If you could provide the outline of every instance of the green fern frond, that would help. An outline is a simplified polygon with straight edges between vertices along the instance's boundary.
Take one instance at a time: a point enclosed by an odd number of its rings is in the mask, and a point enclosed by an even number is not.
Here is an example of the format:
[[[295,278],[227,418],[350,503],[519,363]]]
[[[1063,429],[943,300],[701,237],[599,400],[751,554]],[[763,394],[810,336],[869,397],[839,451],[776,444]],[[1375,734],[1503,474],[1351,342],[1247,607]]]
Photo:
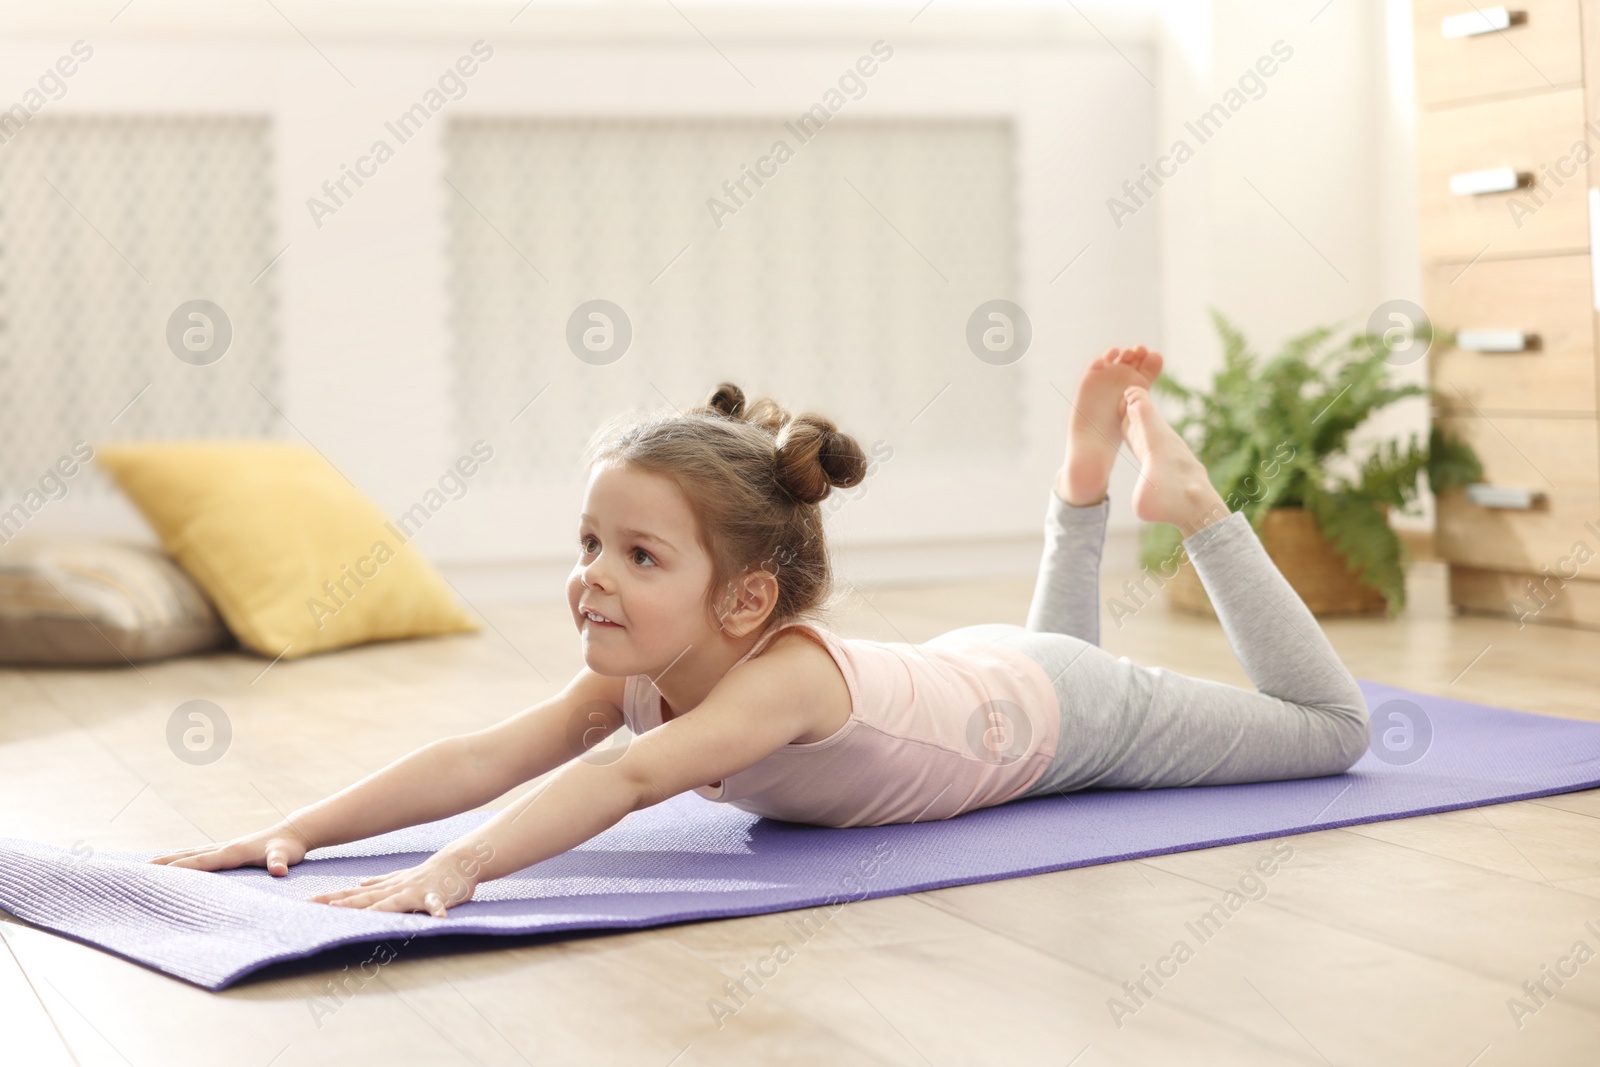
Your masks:
[[[1483,480],[1483,467],[1475,452],[1469,445],[1435,425],[1431,428],[1427,471],[1431,491],[1437,495]]]
[[[1222,344],[1223,359],[1207,390],[1158,378],[1155,390],[1176,403],[1172,425],[1191,445],[1224,501],[1257,526],[1272,507],[1307,507],[1323,533],[1365,583],[1385,596],[1392,614],[1404,605],[1404,547],[1386,519],[1388,509],[1407,513],[1417,505],[1423,471],[1436,494],[1482,479],[1482,467],[1470,446],[1433,428],[1425,448],[1414,436],[1405,442],[1391,440],[1359,455],[1351,455],[1351,436],[1376,412],[1400,400],[1427,394],[1424,386],[1391,383],[1382,340],[1364,331],[1341,336],[1342,326],[1312,328],[1285,340],[1274,357],[1262,361],[1251,349],[1241,329],[1214,307],[1209,313]],[[1151,527],[1140,544],[1144,564],[1153,568],[1176,552],[1182,539],[1172,527]],[[1332,473],[1342,459],[1354,460],[1358,473],[1353,480]]]
[[[1183,385],[1169,375],[1164,375],[1159,377],[1152,383],[1151,390],[1154,395],[1173,397],[1187,402],[1194,398],[1195,391]]]
[[[1379,446],[1368,456],[1361,469],[1359,488],[1365,494],[1388,505],[1398,511],[1412,512],[1419,492],[1419,479],[1428,462],[1429,454],[1413,435],[1402,451],[1398,441],[1391,440]]]
[[[1141,536],[1140,561],[1143,567],[1152,572],[1160,573],[1165,562],[1177,555],[1183,537],[1178,528],[1169,524],[1147,524],[1143,529]]]
[[[1405,603],[1404,548],[1377,499],[1356,488],[1342,488],[1333,492],[1316,488],[1308,490],[1306,504],[1322,534],[1347,562],[1360,581],[1384,596],[1391,617],[1403,609]]]

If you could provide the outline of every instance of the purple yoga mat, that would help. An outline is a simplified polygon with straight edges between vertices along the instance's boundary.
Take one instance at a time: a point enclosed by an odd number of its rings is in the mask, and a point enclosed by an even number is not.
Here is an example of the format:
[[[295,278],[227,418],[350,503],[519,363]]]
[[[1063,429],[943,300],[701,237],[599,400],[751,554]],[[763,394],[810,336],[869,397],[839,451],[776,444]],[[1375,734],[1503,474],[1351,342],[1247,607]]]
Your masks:
[[[156,853],[110,853],[81,858],[58,847],[0,838],[0,906],[24,920],[216,991],[273,962],[303,958],[340,945],[385,942],[386,954],[403,955],[417,938],[454,934],[521,935],[644,927],[674,922],[837,905],[841,902],[1005,878],[1577,790],[1600,786],[1600,724],[1540,716],[1435,697],[1363,681],[1373,720],[1373,747],[1346,775],[1281,782],[1141,791],[1094,791],[1020,801],[938,822],[848,829],[821,828],[764,819],[689,793],[636,813],[577,849],[479,887],[474,901],[452,908],[448,919],[354,910],[306,902],[301,898],[416,863],[490,814],[469,814],[315,852],[279,880],[256,868],[210,873],[140,863]]]

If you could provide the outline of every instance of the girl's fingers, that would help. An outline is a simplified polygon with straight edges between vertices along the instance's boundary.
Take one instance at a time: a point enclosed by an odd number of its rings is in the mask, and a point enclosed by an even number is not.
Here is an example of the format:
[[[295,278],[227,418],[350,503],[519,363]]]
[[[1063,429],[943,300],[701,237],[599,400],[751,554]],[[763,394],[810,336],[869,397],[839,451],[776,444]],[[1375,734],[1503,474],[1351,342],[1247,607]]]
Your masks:
[[[169,865],[207,871],[236,868],[243,863],[251,863],[248,850],[230,843],[225,843],[192,850],[172,861]]]
[[[441,893],[430,891],[423,898],[422,903],[416,903],[414,893],[396,892],[368,906],[372,910],[407,913],[424,912],[436,918],[447,918],[447,910]]]
[[[370,887],[356,886],[330,892],[311,899],[339,906],[356,907],[368,907],[374,902],[393,895],[397,891],[391,886],[376,886]]]
[[[320,903],[334,906],[396,912],[424,912],[440,919],[448,918],[448,903],[445,892],[438,889],[424,889],[414,884],[408,884],[408,871],[398,871],[385,875],[362,878],[358,884],[305,897],[308,902]]]
[[[359,908],[365,908],[383,896],[380,892],[368,891],[351,894],[330,902],[337,906]]]
[[[402,890],[389,887],[378,887],[367,889],[359,887],[350,887],[306,897],[307,901],[327,904],[335,906],[394,912],[424,912],[441,919],[448,917],[448,908],[443,894],[437,891],[429,891],[422,898],[421,903],[416,902],[415,891]]]
[[[338,898],[356,891],[354,887],[346,887],[338,889],[327,891],[304,898],[311,901],[326,903],[331,902],[333,899]]]
[[[179,850],[158,856],[148,861],[150,863],[166,865],[178,859],[194,855],[213,847],[208,845]]]
[[[288,865],[286,852],[281,848],[272,848],[267,851],[265,859],[268,872],[273,876],[286,876]]]
[[[378,883],[394,878],[394,874],[381,876],[375,876],[363,879],[355,886],[349,886],[304,898],[310,901],[325,903],[341,903],[358,894],[368,894],[383,889]]]
[[[197,870],[213,871],[221,869],[230,869],[238,866],[238,862],[225,848],[218,848],[189,858],[189,863],[193,864]]]
[[[445,897],[439,893],[430,893],[423,897],[420,905],[409,892],[368,889],[359,892],[354,889],[337,889],[331,893],[320,893],[305,898],[313,904],[327,904],[333,907],[352,907],[380,912],[425,912],[435,918],[450,918],[450,910],[445,904]]]
[[[325,903],[331,903],[342,900],[354,894],[363,890],[358,887],[347,887],[315,895],[307,899]]]

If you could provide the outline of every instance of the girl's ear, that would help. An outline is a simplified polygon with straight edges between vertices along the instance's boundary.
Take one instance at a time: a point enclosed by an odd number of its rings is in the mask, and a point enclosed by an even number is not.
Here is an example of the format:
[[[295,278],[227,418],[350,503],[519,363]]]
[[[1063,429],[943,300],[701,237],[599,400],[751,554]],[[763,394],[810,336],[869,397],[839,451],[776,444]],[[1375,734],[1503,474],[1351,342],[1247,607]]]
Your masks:
[[[733,638],[743,637],[760,629],[775,609],[779,591],[778,580],[772,572],[763,569],[748,572],[729,581],[727,592],[719,609],[719,629]]]

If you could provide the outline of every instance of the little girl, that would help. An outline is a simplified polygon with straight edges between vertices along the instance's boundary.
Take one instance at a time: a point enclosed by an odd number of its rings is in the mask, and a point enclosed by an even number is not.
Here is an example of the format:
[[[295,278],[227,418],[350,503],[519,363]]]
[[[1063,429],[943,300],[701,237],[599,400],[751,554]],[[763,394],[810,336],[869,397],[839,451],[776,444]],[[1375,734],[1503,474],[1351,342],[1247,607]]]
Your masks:
[[[339,906],[435,914],[472,898],[477,885],[555,856],[599,834],[630,813],[689,790],[761,815],[834,827],[939,820],[1008,801],[1085,789],[1205,785],[1331,775],[1348,769],[1369,744],[1364,697],[1303,603],[1272,564],[1242,513],[1229,513],[1197,458],[1157,413],[1147,389],[1161,371],[1161,355],[1141,348],[1109,351],[1090,365],[1078,387],[1066,458],[1048,503],[1045,551],[1025,627],[996,623],[962,627],[919,645],[839,637],[811,620],[828,598],[831,577],[819,501],[865,478],[866,458],[856,442],[818,414],[789,415],[765,397],[747,406],[741,389],[724,382],[701,408],[609,423],[591,441],[576,564],[566,590],[586,665],[560,693],[487,729],[436,741],[258,834],[160,856],[151,862],[209,870],[261,864],[278,877],[310,851],[471,810],[552,769],[540,786],[416,866],[307,899]],[[1259,693],[1137,665],[1098,648],[1098,574],[1111,466],[1125,438],[1142,465],[1131,503],[1140,519],[1175,523],[1235,652]],[[600,743],[625,723],[635,738],[627,746]]]

